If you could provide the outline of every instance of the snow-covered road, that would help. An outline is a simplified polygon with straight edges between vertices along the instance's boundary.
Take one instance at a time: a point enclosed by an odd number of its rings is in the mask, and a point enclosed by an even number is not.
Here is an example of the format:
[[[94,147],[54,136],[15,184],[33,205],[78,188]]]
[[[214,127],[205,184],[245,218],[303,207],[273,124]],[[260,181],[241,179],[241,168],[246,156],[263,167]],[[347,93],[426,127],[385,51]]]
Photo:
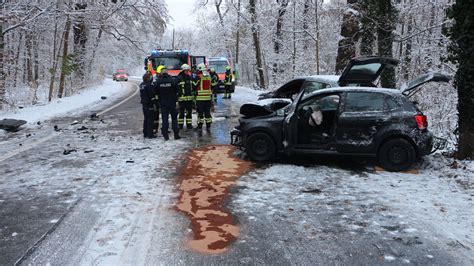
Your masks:
[[[62,118],[53,118],[38,125],[34,122],[21,132],[2,135],[2,154],[12,154],[0,163],[3,172],[0,178],[0,256],[3,264],[11,264],[20,259],[22,264],[81,265],[139,265],[242,264],[302,265],[407,263],[445,265],[450,264],[465,265],[474,264],[474,238],[474,204],[474,164],[463,162],[449,166],[453,161],[438,155],[429,157],[419,168],[419,174],[376,172],[371,168],[344,158],[304,160],[297,158],[281,159],[271,164],[255,165],[255,169],[239,178],[225,209],[234,216],[240,228],[240,235],[227,252],[211,256],[190,250],[185,240],[193,237],[189,219],[173,209],[179,195],[177,175],[187,152],[192,149],[213,144],[229,144],[229,129],[235,125],[240,104],[255,99],[257,92],[240,86],[231,101],[218,101],[212,133],[200,136],[193,131],[183,131],[184,138],[178,141],[144,140],[141,136],[142,113],[137,95],[94,121],[87,117],[91,113],[106,109],[106,105],[81,109]],[[136,89],[134,83],[119,83],[126,92],[109,102],[109,106]],[[27,143],[50,137],[34,146]],[[24,145],[33,148],[26,150],[17,150]],[[57,124],[59,131],[52,129]]]

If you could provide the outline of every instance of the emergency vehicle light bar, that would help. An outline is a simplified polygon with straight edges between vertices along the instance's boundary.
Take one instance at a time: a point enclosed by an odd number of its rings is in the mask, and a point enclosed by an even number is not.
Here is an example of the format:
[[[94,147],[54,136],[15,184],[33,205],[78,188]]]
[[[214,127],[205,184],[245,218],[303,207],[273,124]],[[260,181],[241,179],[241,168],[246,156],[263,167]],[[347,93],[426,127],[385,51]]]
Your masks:
[[[151,53],[152,58],[154,56],[171,55],[182,55],[187,56],[189,53],[190,52],[186,49],[182,49],[178,50],[152,50]]]

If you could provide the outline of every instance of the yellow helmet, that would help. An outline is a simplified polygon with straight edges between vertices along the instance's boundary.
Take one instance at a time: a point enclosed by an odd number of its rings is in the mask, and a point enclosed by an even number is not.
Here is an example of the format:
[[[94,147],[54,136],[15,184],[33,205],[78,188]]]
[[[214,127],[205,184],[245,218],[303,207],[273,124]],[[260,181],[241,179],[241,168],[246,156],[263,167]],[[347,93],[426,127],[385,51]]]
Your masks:
[[[161,74],[162,70],[166,69],[166,67],[162,65],[159,65],[156,69],[156,73],[159,74]]]

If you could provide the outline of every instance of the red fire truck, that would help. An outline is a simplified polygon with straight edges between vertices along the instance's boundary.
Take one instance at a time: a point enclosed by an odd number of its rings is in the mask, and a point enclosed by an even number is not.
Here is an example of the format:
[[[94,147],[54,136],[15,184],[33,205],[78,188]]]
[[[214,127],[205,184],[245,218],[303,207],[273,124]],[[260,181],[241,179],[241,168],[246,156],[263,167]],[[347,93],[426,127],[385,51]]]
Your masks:
[[[160,65],[166,66],[168,70],[169,75],[174,76],[179,75],[181,65],[186,64],[190,65],[190,67],[196,66],[201,63],[204,63],[207,67],[207,60],[205,56],[196,56],[190,55],[189,51],[185,49],[181,49],[177,50],[155,50],[151,51],[150,55],[146,57],[144,62],[145,66],[145,70],[151,71],[154,75],[156,72],[156,68]]]

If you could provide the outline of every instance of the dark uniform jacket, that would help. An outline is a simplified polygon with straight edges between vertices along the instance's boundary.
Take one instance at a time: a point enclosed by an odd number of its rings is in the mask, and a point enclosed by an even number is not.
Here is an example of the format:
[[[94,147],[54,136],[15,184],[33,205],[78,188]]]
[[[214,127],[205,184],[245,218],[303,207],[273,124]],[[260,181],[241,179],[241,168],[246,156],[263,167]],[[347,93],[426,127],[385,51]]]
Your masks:
[[[155,88],[152,82],[148,81],[149,82],[142,82],[140,85],[140,92],[141,104],[145,107],[153,107],[153,105],[158,105]]]
[[[193,91],[193,81],[191,75],[188,75],[182,72],[181,72],[179,76],[178,77],[178,88],[179,86],[178,93],[178,100],[181,101],[192,101],[194,96]]]
[[[163,74],[156,80],[155,85],[155,87],[157,91],[159,99],[160,105],[166,107],[174,108],[176,105],[178,94],[178,87],[176,82],[174,78],[167,74]]]
[[[214,86],[218,85],[219,79],[219,77],[217,73],[215,72],[211,72],[210,74],[212,81],[212,86]]]

